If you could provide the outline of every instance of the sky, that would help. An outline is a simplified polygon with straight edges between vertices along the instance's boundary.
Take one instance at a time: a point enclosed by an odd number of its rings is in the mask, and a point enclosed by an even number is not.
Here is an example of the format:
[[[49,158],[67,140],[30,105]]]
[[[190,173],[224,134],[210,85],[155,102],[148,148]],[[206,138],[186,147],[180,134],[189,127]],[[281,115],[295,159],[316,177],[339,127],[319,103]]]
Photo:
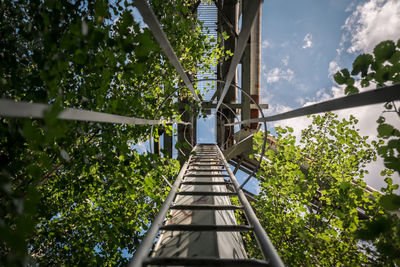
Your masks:
[[[283,1],[275,0],[264,1],[262,12],[262,52],[261,103],[268,103],[271,107],[264,113],[269,116],[304,106],[339,97],[344,96],[344,90],[333,81],[333,74],[340,69],[347,68],[351,70],[352,63],[359,54],[366,53],[372,53],[373,49],[379,42],[390,39],[397,41],[400,37],[400,0],[370,0],[366,1],[354,0],[304,0],[300,1],[290,0]],[[342,118],[347,118],[351,113],[359,119],[358,127],[362,136],[370,136],[369,141],[376,139],[377,131],[376,121],[383,111],[383,104],[350,109],[334,112]],[[383,160],[379,159],[367,167],[371,174],[366,177],[366,183],[379,190],[384,184],[383,179],[378,175],[383,166]],[[278,126],[288,126],[293,127],[296,136],[300,136],[301,130],[307,127],[311,120],[305,117],[268,124],[269,129]],[[388,123],[400,128],[400,121],[394,114],[384,113]],[[394,182],[400,183],[398,175]],[[363,90],[375,89],[371,87]]]
[[[372,53],[373,49],[379,42],[390,39],[396,41],[400,38],[400,0],[284,0],[265,0],[262,7],[261,90],[261,103],[269,104],[270,108],[264,111],[266,115],[272,115],[335,98],[344,96],[344,88],[337,85],[333,79],[333,74],[343,68],[352,69],[352,63],[359,54],[366,53]],[[376,121],[383,111],[383,104],[378,104],[335,112],[341,118],[348,118],[350,113],[359,119],[358,127],[362,136],[369,136],[369,142],[377,138]],[[206,120],[198,119],[198,142],[215,142],[214,118],[209,116]],[[378,157],[378,161],[366,166],[370,173],[365,180],[369,185],[379,190],[385,183],[379,174],[383,167],[383,160]],[[306,128],[312,120],[302,117],[268,124],[268,129],[274,131],[274,126],[289,126],[294,128],[294,134],[299,137],[302,129]],[[394,114],[384,113],[388,123],[400,129],[400,121]],[[253,188],[257,184],[253,182],[250,186],[253,192],[258,190]],[[400,183],[398,175],[394,177],[394,182]],[[243,174],[239,174],[238,180],[242,180]],[[371,87],[361,91],[375,89]]]
[[[268,0],[263,3],[262,11],[261,58],[261,96],[260,103],[269,104],[269,109],[264,111],[264,115],[272,115],[335,98],[344,96],[344,88],[337,85],[332,78],[334,73],[343,68],[351,69],[352,63],[359,54],[370,53],[379,42],[390,39],[396,41],[400,38],[400,0]],[[362,136],[369,136],[369,142],[377,138],[376,121],[383,111],[383,105],[379,104],[335,112],[341,118],[348,118],[350,113],[359,119],[358,127]],[[203,143],[215,142],[215,117],[211,115],[204,119],[198,119],[198,127],[197,143]],[[310,124],[311,120],[304,117],[286,120],[267,124],[273,134],[275,126],[289,126],[294,128],[294,133],[298,138],[302,130]],[[379,190],[385,184],[379,174],[383,167],[382,158],[366,167],[371,172],[365,179],[369,185]],[[385,113],[386,121],[400,129],[400,120],[393,114]],[[253,192],[257,192],[257,183],[253,178],[246,188]],[[139,144],[137,148],[143,151],[148,150],[148,144]],[[248,176],[238,172],[238,178],[239,182]],[[400,183],[398,175],[394,177],[394,183]],[[371,87],[360,91],[375,89]]]

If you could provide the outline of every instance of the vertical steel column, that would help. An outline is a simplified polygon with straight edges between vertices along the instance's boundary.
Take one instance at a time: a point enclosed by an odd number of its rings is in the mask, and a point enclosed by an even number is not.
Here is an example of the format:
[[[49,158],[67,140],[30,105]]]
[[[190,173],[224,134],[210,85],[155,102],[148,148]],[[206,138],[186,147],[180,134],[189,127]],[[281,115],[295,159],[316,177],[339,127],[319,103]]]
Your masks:
[[[248,2],[247,3],[247,7],[249,15],[247,19],[242,21],[242,26],[237,42],[237,46],[234,52],[229,69],[228,73],[227,73],[224,87],[221,93],[220,92],[220,97],[216,107],[217,111],[221,105],[224,98],[229,88],[236,73],[237,67],[242,57],[245,48],[248,42],[248,38],[249,38],[252,25],[255,20],[261,4],[263,0],[253,0]]]
[[[163,146],[165,153],[164,157],[167,157],[172,158],[172,148],[173,150],[172,141],[172,135],[167,134],[166,130],[165,132],[164,130],[163,141]]]
[[[260,76],[261,51],[261,6],[259,6],[259,10],[256,18],[251,29],[250,38],[250,94],[253,100],[257,103],[259,103],[260,95],[260,85],[261,81]],[[250,118],[259,118],[259,112],[257,108],[253,108],[250,112]],[[259,124],[257,123],[251,123],[250,128],[253,129],[257,129]]]
[[[158,155],[160,155],[160,142],[155,140],[154,138],[154,153]]]
[[[196,133],[197,119],[192,117],[197,115],[189,114],[191,113],[184,108],[188,105],[192,109],[192,102],[189,98],[180,97],[178,101],[179,101],[179,113],[182,114],[181,118],[183,122],[188,122],[193,123],[188,125],[178,125],[177,130],[178,128],[178,142],[182,144],[188,143],[186,147],[182,147],[178,152],[178,159],[182,166],[187,158],[187,155],[191,152],[192,148],[191,146],[195,146],[196,142]]]
[[[228,35],[230,37],[226,40],[221,39],[222,44],[227,50],[234,51],[236,50],[236,37],[232,30],[231,26],[233,26],[236,31],[238,27],[238,9],[239,5],[238,0],[225,0],[223,1],[219,1],[220,8],[218,12],[218,33],[222,38],[221,33],[225,31]],[[234,115],[228,109],[221,109],[222,114],[217,114],[217,121],[221,124],[217,126],[217,143],[221,147],[233,133],[233,127],[227,127],[223,125],[227,117],[228,121],[234,121]],[[217,79],[221,80],[225,80],[230,67],[232,58],[227,61],[220,63],[217,69]],[[225,97],[223,100],[224,103],[237,103],[237,91],[235,87],[230,87],[227,92]],[[221,93],[224,86],[223,84],[217,84],[217,90]],[[237,75],[235,74],[232,81],[235,85],[237,82]]]
[[[256,103],[259,103],[260,95],[260,85],[261,81],[260,76],[261,48],[261,5],[250,31],[250,35],[248,44],[246,47],[242,60],[242,89],[249,94]],[[250,108],[250,100],[245,93],[242,93],[242,102],[241,119],[246,120],[259,117],[259,112],[257,108]],[[248,13],[247,6],[248,6],[246,2],[252,0],[246,0],[242,7],[242,19],[244,20],[248,19],[249,15],[253,15]],[[247,123],[242,125],[242,128],[246,128],[257,129],[259,123]]]
[[[251,54],[250,49],[250,37],[249,37],[241,60],[242,66],[241,70],[242,74],[241,79],[242,83],[241,104],[242,105],[241,112],[241,120],[246,120],[250,119],[250,100],[248,96],[250,93],[250,78],[251,74],[250,59]],[[248,15],[247,8],[247,4],[242,2],[241,6],[242,10],[242,21],[247,19]],[[250,128],[250,123],[246,124],[243,124],[241,128]]]

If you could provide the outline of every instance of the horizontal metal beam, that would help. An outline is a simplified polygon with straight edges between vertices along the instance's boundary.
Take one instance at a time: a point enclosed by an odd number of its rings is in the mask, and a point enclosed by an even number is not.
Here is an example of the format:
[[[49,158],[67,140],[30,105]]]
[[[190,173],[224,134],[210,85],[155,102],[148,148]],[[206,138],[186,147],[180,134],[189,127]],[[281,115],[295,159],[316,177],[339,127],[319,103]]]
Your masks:
[[[319,113],[363,106],[400,100],[400,84],[396,84],[394,85],[385,87],[360,93],[338,98],[326,101],[294,110],[272,116],[261,118],[246,120],[243,121],[225,124],[225,126],[229,126],[254,122],[268,122],[281,120]]]
[[[227,93],[233,79],[235,75],[237,66],[241,59],[249,38],[252,25],[256,18],[259,11],[262,0],[252,0],[250,1],[246,1],[247,5],[248,18],[242,22],[242,27],[238,39],[237,45],[234,52],[226,77],[225,84],[221,93],[219,99],[218,103],[216,107],[216,112],[221,105],[224,98]]]
[[[145,0],[134,0],[134,4],[137,8],[142,16],[145,23],[147,24],[156,40],[157,40],[161,48],[164,52],[181,77],[183,81],[188,88],[192,93],[196,101],[200,101],[200,100],[189,78],[183,69],[172,47],[157,18],[151,8]]]
[[[140,125],[157,125],[165,123],[172,123],[161,120],[151,120],[139,118],[123,116],[112,114],[72,108],[66,108],[56,117],[59,119],[68,120],[98,122],[109,123],[125,124]],[[5,117],[34,118],[44,118],[44,111],[52,109],[50,104],[32,103],[21,101],[17,102],[9,99],[0,99],[0,116]],[[175,122],[185,124],[184,122]]]

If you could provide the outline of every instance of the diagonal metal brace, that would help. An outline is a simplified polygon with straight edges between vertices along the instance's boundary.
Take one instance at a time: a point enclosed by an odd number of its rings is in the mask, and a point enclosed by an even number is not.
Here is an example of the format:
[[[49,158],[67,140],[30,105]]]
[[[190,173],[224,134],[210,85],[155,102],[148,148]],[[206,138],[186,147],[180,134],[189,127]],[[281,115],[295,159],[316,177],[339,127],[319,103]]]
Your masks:
[[[166,35],[162,29],[160,24],[157,18],[151,8],[145,0],[134,0],[134,4],[137,8],[142,16],[144,21],[149,27],[153,35],[159,44],[161,48],[169,59],[169,60],[175,68],[185,84],[192,93],[196,101],[200,101],[199,97],[195,91],[194,87],[189,78],[183,69]]]

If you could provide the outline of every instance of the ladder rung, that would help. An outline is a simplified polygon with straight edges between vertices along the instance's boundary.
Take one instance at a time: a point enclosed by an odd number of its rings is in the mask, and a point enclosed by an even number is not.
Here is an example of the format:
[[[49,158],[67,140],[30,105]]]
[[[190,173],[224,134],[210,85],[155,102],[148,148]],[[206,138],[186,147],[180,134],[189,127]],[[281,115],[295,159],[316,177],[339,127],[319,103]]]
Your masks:
[[[220,158],[213,158],[209,157],[211,158],[205,157],[197,157],[190,159],[193,161],[220,161]]]
[[[194,163],[208,163],[208,165],[212,165],[219,164],[223,161],[217,160],[193,160],[188,164],[192,165]]]
[[[234,210],[243,209],[243,206],[227,205],[223,205],[203,204],[197,204],[195,205],[174,205],[170,207],[170,209],[185,210]]]
[[[193,156],[192,159],[220,159],[220,157],[216,155],[215,156],[213,155],[201,155],[197,156]]]
[[[187,173],[183,176],[186,177],[207,177],[211,178],[218,177],[230,177],[229,174],[187,174]]]
[[[192,161],[214,161],[221,160],[220,158],[216,158],[200,157],[196,157],[192,158]]]
[[[194,161],[198,160],[209,161],[215,161],[219,160],[218,161],[222,159],[218,157],[192,157],[191,160]]]
[[[241,267],[246,266],[253,267],[261,267],[270,266],[268,262],[256,259],[230,259],[207,257],[186,258],[170,257],[159,257],[155,258],[146,258],[143,263],[145,265],[151,265],[174,266],[212,266]]]
[[[217,182],[219,181],[215,182],[201,181],[184,181],[186,182],[181,182],[181,185],[229,185],[234,184],[231,182],[223,181]]]
[[[198,155],[193,155],[192,158],[199,158],[204,157],[211,158],[215,157],[213,158],[218,157],[219,159],[219,155],[215,154],[196,154]]]
[[[226,170],[224,169],[187,169],[187,171],[191,171],[204,172],[226,172]]]
[[[193,155],[192,158],[204,158],[202,157],[207,158],[213,158],[218,157],[219,159],[219,155],[215,154],[195,154],[197,155]]]
[[[236,193],[232,192],[221,192],[203,191],[181,191],[176,193],[176,194],[181,195],[206,195],[223,196],[232,196],[237,195]]]
[[[253,230],[251,229],[253,228],[247,225],[205,225],[183,224],[171,224],[169,225],[165,225],[160,227],[160,230],[173,231],[209,231],[230,232],[241,232]]]
[[[189,166],[223,166],[225,165],[221,163],[215,164],[209,164],[195,163],[191,163],[193,164],[189,164]]]

